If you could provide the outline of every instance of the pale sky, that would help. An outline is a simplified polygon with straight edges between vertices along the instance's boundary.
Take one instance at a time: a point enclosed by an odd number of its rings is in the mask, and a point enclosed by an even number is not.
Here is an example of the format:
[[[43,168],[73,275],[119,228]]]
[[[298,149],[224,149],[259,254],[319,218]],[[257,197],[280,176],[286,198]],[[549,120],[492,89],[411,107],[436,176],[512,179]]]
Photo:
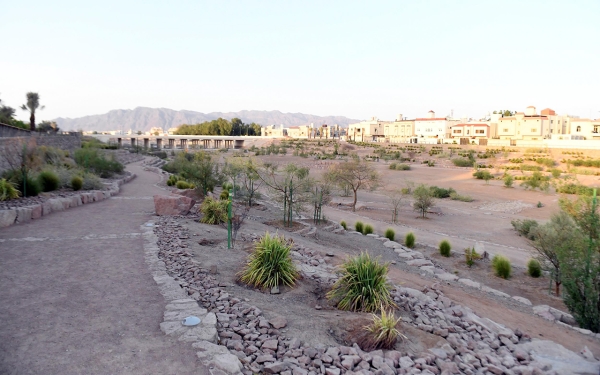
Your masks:
[[[0,0],[0,29],[3,51],[0,61],[0,100],[15,109],[25,102],[26,91],[38,92],[46,109],[38,114],[38,120],[101,114],[113,109],[132,109],[139,106],[203,111],[276,110],[322,115],[340,115],[363,120],[373,116],[393,120],[398,112],[409,118],[422,117],[431,109],[441,116],[450,114],[478,118],[495,109],[524,110],[527,105],[554,109],[557,113],[600,118],[600,1],[553,0],[500,1],[472,0],[436,1],[209,1],[187,0],[161,1],[30,1]],[[19,119],[28,120],[27,113],[18,109]]]

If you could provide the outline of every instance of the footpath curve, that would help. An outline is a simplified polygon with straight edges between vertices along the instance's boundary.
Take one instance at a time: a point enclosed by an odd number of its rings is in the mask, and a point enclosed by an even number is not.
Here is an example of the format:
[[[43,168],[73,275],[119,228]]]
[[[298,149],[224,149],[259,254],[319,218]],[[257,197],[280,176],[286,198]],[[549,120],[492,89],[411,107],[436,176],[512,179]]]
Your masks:
[[[208,374],[209,370],[196,359],[196,351],[188,344],[163,334],[159,328],[166,304],[145,261],[144,235],[140,227],[154,216],[153,195],[165,193],[154,185],[161,177],[146,170],[138,162],[127,166],[127,170],[136,174],[137,178],[122,186],[120,194],[92,205],[83,205],[29,222],[0,229],[0,329],[0,374],[42,373],[47,374],[115,374],[120,373],[143,374]]]

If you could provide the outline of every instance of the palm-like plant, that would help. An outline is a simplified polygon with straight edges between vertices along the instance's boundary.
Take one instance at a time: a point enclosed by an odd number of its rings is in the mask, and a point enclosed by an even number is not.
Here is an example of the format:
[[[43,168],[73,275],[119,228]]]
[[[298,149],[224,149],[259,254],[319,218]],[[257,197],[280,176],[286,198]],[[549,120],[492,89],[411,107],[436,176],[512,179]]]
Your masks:
[[[23,110],[30,111],[30,130],[35,132],[35,113],[37,109],[44,110],[45,106],[40,107],[39,100],[39,93],[29,92],[26,95],[27,99],[27,103],[22,105],[21,108]]]
[[[399,337],[404,340],[408,338],[398,330],[398,326],[402,319],[401,317],[397,318],[394,315],[393,311],[387,312],[385,308],[381,305],[381,316],[372,313],[372,323],[363,328],[369,333],[360,345],[363,350],[388,349],[393,349]]]

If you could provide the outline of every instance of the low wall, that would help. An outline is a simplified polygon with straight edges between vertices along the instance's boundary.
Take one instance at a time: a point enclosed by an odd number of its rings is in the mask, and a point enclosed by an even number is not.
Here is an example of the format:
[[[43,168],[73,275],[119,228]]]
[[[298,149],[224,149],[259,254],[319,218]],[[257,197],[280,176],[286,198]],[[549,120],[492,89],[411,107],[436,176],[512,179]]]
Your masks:
[[[516,140],[512,147],[548,148],[569,149],[581,149],[596,150],[600,149],[600,140],[545,140],[541,141],[523,140]],[[506,147],[511,147],[511,141],[507,139],[488,139],[488,146],[499,147],[505,146]]]
[[[1,123],[0,124],[0,138],[7,137],[18,137],[29,136],[31,132],[28,130]]]

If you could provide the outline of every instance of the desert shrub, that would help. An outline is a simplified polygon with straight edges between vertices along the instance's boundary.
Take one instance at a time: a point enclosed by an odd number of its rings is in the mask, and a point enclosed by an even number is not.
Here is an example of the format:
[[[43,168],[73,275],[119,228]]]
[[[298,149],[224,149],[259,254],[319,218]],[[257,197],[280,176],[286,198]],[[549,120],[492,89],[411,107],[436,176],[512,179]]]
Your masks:
[[[539,262],[535,259],[530,259],[527,264],[527,269],[528,275],[534,278],[537,278],[541,276],[542,272],[541,266]]]
[[[48,192],[56,190],[59,188],[60,182],[59,177],[53,172],[49,170],[45,170],[40,172],[37,179],[40,186],[43,192]]]
[[[387,228],[389,229],[386,229],[384,236],[390,240],[390,241],[394,241],[395,235],[395,231],[391,228]]]
[[[239,275],[240,281],[259,288],[268,288],[277,287],[280,285],[293,286],[298,276],[298,272],[296,269],[291,257],[291,245],[287,243],[284,237],[276,235],[272,236],[267,232],[256,244],[254,250],[249,256],[246,265]]]
[[[411,232],[410,232],[406,234],[405,239],[405,245],[410,248],[413,248],[415,245],[415,235]]]
[[[465,257],[466,263],[469,268],[473,266],[475,262],[475,261],[481,259],[481,255],[476,252],[475,248],[466,248],[465,251]]]
[[[206,224],[216,225],[226,221],[227,219],[227,207],[228,201],[216,200],[208,196],[202,203],[200,209],[203,214],[203,218],[199,221]]]
[[[347,230],[347,224],[346,222],[342,220],[340,223],[340,227],[341,226],[345,229],[343,230]]]
[[[514,182],[514,177],[511,175],[507,173],[508,174],[505,174],[503,178],[504,186],[508,188],[511,188]]]
[[[74,158],[77,164],[94,173],[103,178],[108,178],[112,176],[116,173],[123,173],[124,167],[122,164],[115,160],[114,156],[108,159],[95,148],[83,148],[75,151]]]
[[[529,219],[525,219],[523,220],[515,220],[511,221],[511,224],[516,231],[517,231],[519,235],[523,236],[530,240],[535,240],[535,233],[534,229],[538,227],[539,223],[535,220]]]
[[[455,190],[452,188],[444,189],[446,188],[440,188],[436,186],[430,186],[429,188],[431,192],[431,195],[435,198],[439,198],[441,199],[450,197],[451,193],[455,193]]]
[[[455,192],[450,193],[450,199],[465,202],[472,202],[473,200],[474,199],[470,196],[466,195],[461,195],[454,191]]]
[[[394,170],[397,168],[397,163],[392,163],[389,165],[389,169]]]
[[[358,232],[362,233],[363,231],[364,224],[360,221],[356,221],[358,222],[355,222],[355,230]]]
[[[20,193],[15,185],[9,181],[5,179],[0,179],[0,201],[4,201],[18,198],[20,195]]]
[[[374,312],[380,308],[384,309],[395,305],[390,294],[390,285],[387,280],[387,275],[389,264],[381,264],[378,259],[372,259],[368,252],[364,252],[359,255],[348,259],[341,266],[341,276],[335,283],[332,288],[327,294],[327,298],[337,300],[337,307],[342,310]]]
[[[473,165],[473,161],[469,159],[463,158],[454,158],[456,159],[452,159],[452,162],[455,166],[460,167],[472,167]]]
[[[98,176],[92,173],[85,173],[83,176],[83,190],[100,190],[104,189],[104,185],[101,180]]]
[[[486,182],[493,178],[493,176],[489,171],[485,170],[479,170],[475,172],[474,171],[473,176],[477,179],[481,179],[486,181]]]
[[[374,231],[373,225],[367,224],[363,227],[363,235],[372,234]]]
[[[28,196],[26,197],[37,196],[41,192],[41,188],[37,179],[33,178],[32,174],[26,173],[25,176],[25,180],[23,174],[20,170],[13,169],[5,172],[2,176],[5,178],[15,186],[22,196]]]
[[[589,196],[593,195],[593,188],[582,185],[578,183],[567,183],[569,184],[564,184],[558,187],[557,192],[567,194],[585,195]]]
[[[393,311],[388,312],[382,307],[380,316],[373,314],[372,317],[372,323],[364,327],[364,328],[368,333],[361,341],[359,345],[363,350],[368,351],[379,349],[394,349],[398,337],[405,339],[407,339],[397,328],[402,319],[401,317],[396,318]]]
[[[492,266],[496,275],[502,278],[507,279],[511,276],[511,265],[509,259],[501,255],[495,255],[492,260]]]
[[[398,164],[395,169],[398,170],[410,170],[410,166],[406,164]]]
[[[74,191],[77,191],[82,189],[83,185],[83,178],[82,178],[79,176],[73,176],[71,180],[71,186]]]
[[[222,200],[228,200],[229,196],[229,191],[227,190],[223,190],[220,194],[219,199]]]
[[[226,182],[222,184],[222,189],[228,191],[232,189],[233,189],[233,184],[228,182]]]
[[[177,189],[189,189],[190,187],[189,183],[185,181],[177,181],[176,185]]]
[[[172,186],[174,183],[172,179],[170,178],[169,178],[166,183],[168,187],[169,186]]]
[[[535,159],[536,163],[541,164],[545,166],[550,168],[554,166],[555,164],[554,160],[547,158],[537,158]]]
[[[562,172],[560,171],[562,170],[555,168],[553,168],[550,170],[552,177],[556,179],[560,177]]]
[[[523,171],[534,171],[532,172],[538,171],[542,171],[543,168],[539,166],[533,165],[522,164],[520,168]]]
[[[444,240],[439,244],[439,251],[441,255],[445,257],[449,257],[451,254],[451,246],[449,242],[450,241]]]

